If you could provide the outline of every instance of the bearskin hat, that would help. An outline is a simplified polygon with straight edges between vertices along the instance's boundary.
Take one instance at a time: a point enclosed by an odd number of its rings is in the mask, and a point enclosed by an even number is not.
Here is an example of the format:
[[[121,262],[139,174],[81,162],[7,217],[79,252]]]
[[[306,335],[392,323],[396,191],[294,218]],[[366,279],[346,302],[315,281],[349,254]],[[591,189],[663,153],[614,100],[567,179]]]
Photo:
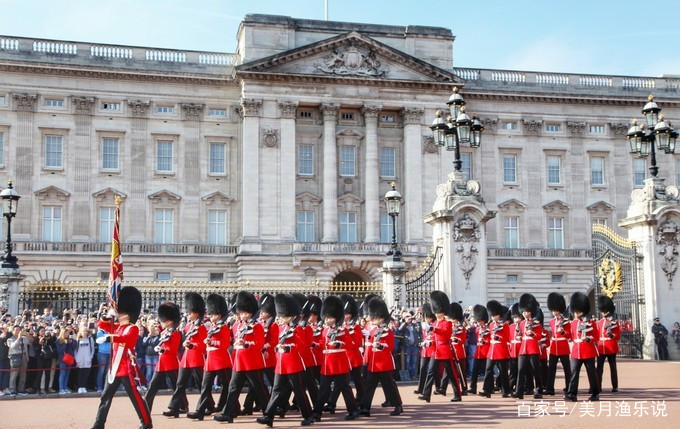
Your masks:
[[[368,313],[370,318],[375,319],[381,318],[387,321],[390,319],[390,314],[387,305],[383,299],[377,296],[369,300],[367,305],[368,307]]]
[[[344,314],[350,314],[353,320],[357,318],[358,314],[358,306],[356,300],[351,295],[347,294],[343,294],[339,297],[343,304],[343,310]]]
[[[424,303],[421,308],[421,314],[423,319],[422,319],[424,322],[426,318],[435,319],[436,317],[434,313],[432,311],[431,305],[428,303]]]
[[[281,317],[297,317],[300,313],[300,306],[298,301],[293,295],[289,294],[277,294],[274,299],[275,303],[275,310],[277,315]]]
[[[224,317],[229,313],[229,309],[225,299],[222,295],[216,294],[211,294],[206,298],[207,310],[207,314],[218,314]]]
[[[229,312],[233,314],[235,311],[236,298],[238,294],[237,293],[233,293],[230,297],[228,301],[229,308]]]
[[[260,297],[259,304],[259,308],[260,312],[264,312],[270,315],[270,317],[276,317],[276,308],[274,296],[270,294],[266,293]]]
[[[492,317],[499,315],[502,316],[503,314],[503,307],[501,303],[496,300],[490,300],[489,302],[488,300],[486,307],[488,311],[488,314]]]
[[[433,312],[436,314],[444,313],[448,313],[449,307],[450,302],[448,296],[444,292],[440,291],[432,291],[430,294],[430,301],[432,308]]]
[[[583,317],[584,316],[590,313],[590,302],[587,296],[580,292],[576,292],[572,294],[570,301],[570,309],[572,313],[579,312],[583,313]]]
[[[316,314],[317,316],[321,314],[322,301],[318,296],[312,295],[307,296],[308,302],[308,310],[309,314]]]
[[[335,319],[337,323],[342,323],[344,318],[343,304],[341,299],[339,297],[332,295],[326,297],[323,301],[321,308],[321,318],[324,319],[327,317],[331,317]]]
[[[545,324],[544,323],[544,314],[541,308],[539,307],[538,306],[536,314],[534,316],[535,319],[540,322],[541,325]]]
[[[184,298],[186,311],[190,313],[194,312],[199,314],[199,318],[202,318],[205,313],[206,309],[206,304],[202,296],[195,292],[187,292]]]
[[[297,301],[300,313],[302,315],[306,318],[309,313],[305,311],[308,304],[308,302],[307,298],[304,294],[300,293],[292,293],[292,295],[296,300]]]
[[[128,314],[131,323],[136,323],[141,311],[142,305],[142,297],[141,293],[136,287],[128,286],[121,288],[118,300],[117,309],[118,313]]]
[[[510,310],[507,306],[502,306],[502,313],[501,320],[503,323],[508,322],[512,322],[512,318]]]
[[[245,291],[240,291],[236,297],[235,312],[244,312],[254,314],[258,311],[258,305],[257,301],[255,297],[251,292]]]
[[[174,302],[167,301],[158,306],[158,316],[160,321],[163,322],[167,320],[171,320],[174,325],[179,325],[181,318],[181,313],[179,308]]]
[[[514,303],[510,308],[510,312],[511,318],[520,317],[518,318],[523,319],[523,316],[519,310],[519,305],[518,303]]]
[[[529,312],[535,317],[537,310],[539,306],[537,301],[533,295],[528,293],[524,293],[526,294],[521,295],[519,302],[519,309],[520,313]]]
[[[457,302],[452,302],[449,306],[448,317],[453,320],[463,321],[463,310],[461,305]]]
[[[378,295],[374,294],[369,294],[367,295],[366,295],[361,305],[360,304],[359,312],[361,313],[362,317],[367,317],[369,316],[368,309],[368,302],[373,298],[378,297]]]
[[[473,314],[475,321],[479,322],[483,321],[487,323],[489,319],[489,315],[486,308],[482,305],[478,304],[473,307]]]
[[[599,311],[603,313],[607,313],[612,314],[615,312],[615,305],[612,299],[609,297],[605,295],[600,295],[598,298],[597,306]]]
[[[564,297],[562,294],[555,292],[551,292],[548,296],[547,300],[547,304],[549,311],[558,311],[561,313],[565,313],[566,309],[566,302]]]

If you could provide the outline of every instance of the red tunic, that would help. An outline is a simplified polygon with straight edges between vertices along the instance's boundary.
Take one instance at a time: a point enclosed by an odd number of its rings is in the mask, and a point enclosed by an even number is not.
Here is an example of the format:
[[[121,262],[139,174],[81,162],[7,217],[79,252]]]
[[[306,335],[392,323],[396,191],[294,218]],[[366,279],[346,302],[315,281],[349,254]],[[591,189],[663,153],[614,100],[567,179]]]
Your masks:
[[[429,358],[434,356],[435,352],[435,343],[432,332],[426,329],[422,329],[422,336],[423,340],[421,344],[421,357]]]
[[[595,344],[599,339],[599,332],[596,323],[589,320],[585,321],[577,319],[571,322],[571,325],[573,337],[573,346],[571,352],[571,358],[583,360],[597,357],[598,353]],[[587,337],[590,341],[589,342],[585,340]],[[583,326],[583,330],[579,329]]]
[[[364,337],[363,358],[363,364],[368,366],[369,359],[368,361],[369,355],[369,347],[367,343],[377,328],[376,326],[372,325],[368,325],[366,329],[361,331]]]
[[[519,329],[519,322],[510,325],[510,332],[509,353],[511,358],[518,358],[521,345],[521,332]]]
[[[184,329],[184,342],[189,342],[189,346],[185,348],[180,364],[181,368],[187,368],[204,367],[204,357],[206,350],[205,340],[208,332],[203,324],[196,326],[197,320],[196,322],[188,323]]]
[[[510,358],[508,343],[510,339],[510,329],[508,324],[494,321],[488,326],[491,333],[490,338],[490,345],[487,358],[493,360],[502,360]]]
[[[204,367],[204,371],[215,371],[232,367],[231,358],[229,354],[229,349],[231,342],[231,335],[229,325],[222,325],[216,333],[209,335],[206,340],[207,350],[207,355]],[[212,326],[210,331],[213,331]]]
[[[392,351],[394,347],[394,334],[387,324],[383,324],[381,327],[376,327],[372,329],[366,343],[367,355],[367,367],[370,372],[380,372],[393,371],[395,367]]]
[[[350,373],[351,365],[347,350],[354,345],[354,341],[352,337],[343,326],[335,331],[327,327],[324,328],[320,337],[320,347],[324,355],[323,363],[321,367],[321,374],[329,376]]]
[[[362,331],[360,325],[354,323],[349,325],[345,324],[345,328],[347,329],[348,333],[352,338],[352,342],[351,345],[346,345],[346,347],[351,367],[354,368],[361,367],[363,364],[363,358],[360,349],[362,345],[363,341],[363,336]]]
[[[279,329],[279,325],[275,323],[271,323],[271,324],[267,329],[267,325],[269,318],[264,320],[259,320],[258,323],[260,323],[265,331],[265,344],[262,352],[264,356],[265,360],[265,368],[270,368],[276,366],[276,355],[275,348],[278,342]]]
[[[541,323],[534,319],[530,319],[532,325],[528,325],[529,320],[524,320],[518,323],[521,335],[522,334],[519,355],[527,355],[540,354],[539,341],[542,337],[542,333],[543,329]]]
[[[448,360],[453,358],[453,353],[451,347],[452,323],[447,320],[438,320],[432,325],[433,329],[432,333],[434,338],[435,348],[434,356],[435,360]]]
[[[111,355],[114,362],[118,353],[121,353],[120,362],[116,372],[116,377],[126,377],[133,372],[128,350],[134,352],[139,334],[138,326],[131,324],[121,325],[117,323],[113,325],[113,336],[111,339]],[[97,326],[104,331],[111,332],[111,322],[99,321]]]
[[[307,325],[300,328],[303,330],[304,338],[304,347],[301,348],[300,354],[304,362],[305,368],[310,368],[316,366],[315,361],[314,355],[312,351],[312,344],[313,330],[311,326]]]
[[[618,343],[621,337],[621,330],[619,324],[614,321],[608,331],[607,326],[610,322],[610,319],[604,318],[597,321],[597,329],[600,334],[599,340],[597,344],[597,350],[600,355],[617,354],[619,350]]]
[[[259,370],[264,368],[265,363],[262,351],[265,342],[264,335],[264,329],[261,324],[251,320],[247,322],[240,321],[237,325],[234,347],[233,371],[246,371]],[[239,340],[244,342],[240,345],[236,345]]]
[[[159,358],[154,371],[160,372],[178,370],[179,366],[179,350],[181,342],[181,335],[178,330],[174,329],[170,335],[168,340],[159,345]],[[163,338],[163,334],[161,334],[161,338]]]
[[[560,317],[551,319],[549,323],[552,334],[550,341],[549,354],[558,356],[569,355],[570,351],[568,341],[572,339],[571,323]],[[559,324],[565,324],[560,327]],[[564,333],[560,332],[564,330]]]
[[[323,350],[321,346],[321,339],[322,333],[324,329],[322,324],[316,323],[311,325],[312,333],[312,344],[313,364],[310,366],[321,366],[325,357]]]
[[[487,359],[488,354],[490,346],[490,338],[491,332],[488,325],[483,327],[479,326],[476,327],[477,342],[477,346],[473,355],[474,359]]]
[[[458,322],[454,322],[452,326],[452,334],[451,341],[452,349],[454,353],[455,359],[460,360],[464,360],[466,357],[466,352],[465,347],[467,339],[467,331],[462,323]]]
[[[305,334],[303,328],[299,326],[293,327],[287,325],[277,325],[279,334],[277,338],[277,345],[272,350],[275,354],[276,360],[275,373],[283,375],[288,374],[294,374],[302,371],[305,369],[300,352],[305,346]]]

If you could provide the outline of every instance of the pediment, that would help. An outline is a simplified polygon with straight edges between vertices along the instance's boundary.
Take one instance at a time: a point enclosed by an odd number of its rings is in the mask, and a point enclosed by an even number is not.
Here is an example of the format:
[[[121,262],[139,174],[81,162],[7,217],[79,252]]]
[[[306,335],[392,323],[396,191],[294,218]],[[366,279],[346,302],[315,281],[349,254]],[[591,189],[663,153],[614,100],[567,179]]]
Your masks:
[[[37,197],[39,199],[43,200],[51,196],[55,196],[59,200],[63,201],[70,196],[70,193],[55,186],[49,186],[36,191],[34,193]]]
[[[592,214],[596,214],[600,213],[604,214],[608,214],[612,213],[615,207],[612,205],[604,201],[599,201],[587,207],[587,210]]]
[[[552,214],[550,213],[558,214],[562,213],[563,214],[568,212],[571,208],[568,204],[560,200],[555,200],[543,206],[544,209],[547,213]]]
[[[527,205],[518,200],[513,198],[505,201],[499,204],[498,205],[499,210],[503,212],[513,211],[520,212],[524,211],[526,209]]]
[[[294,78],[343,79],[382,81],[388,82],[444,84],[448,86],[452,84],[463,85],[464,81],[452,73],[355,31],[344,34],[240,65],[235,68],[235,73],[244,77],[260,78],[285,77]]]
[[[200,198],[208,204],[211,204],[215,202],[227,205],[236,200],[234,198],[220,191],[216,191],[202,197]]]
[[[363,200],[357,196],[351,193],[347,193],[337,198],[338,207],[345,211],[351,212],[352,211],[357,211],[359,207],[363,202]]]
[[[159,203],[170,203],[175,204],[181,200],[181,196],[171,192],[168,190],[165,189],[149,195],[148,197],[154,204]]]
[[[121,199],[127,199],[127,195],[124,193],[115,189],[115,188],[108,187],[92,194],[95,199],[99,201],[102,201],[111,196],[112,198],[119,195]]]

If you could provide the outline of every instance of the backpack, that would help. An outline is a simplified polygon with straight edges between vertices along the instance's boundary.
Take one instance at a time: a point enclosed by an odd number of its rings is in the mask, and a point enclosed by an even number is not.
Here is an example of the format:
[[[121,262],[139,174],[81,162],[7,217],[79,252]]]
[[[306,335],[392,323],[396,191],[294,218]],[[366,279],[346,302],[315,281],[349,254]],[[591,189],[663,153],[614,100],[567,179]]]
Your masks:
[[[42,359],[47,360],[51,360],[57,357],[57,353],[56,349],[53,344],[47,343],[45,344],[44,344],[41,350],[41,354],[40,355]]]

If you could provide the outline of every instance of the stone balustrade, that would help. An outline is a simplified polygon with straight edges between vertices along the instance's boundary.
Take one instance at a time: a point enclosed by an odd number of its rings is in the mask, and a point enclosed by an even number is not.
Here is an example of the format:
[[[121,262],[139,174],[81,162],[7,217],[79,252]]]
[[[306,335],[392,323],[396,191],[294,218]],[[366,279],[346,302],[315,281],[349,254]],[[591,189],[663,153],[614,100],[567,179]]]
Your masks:
[[[366,254],[372,254],[385,255],[391,248],[391,244],[381,243],[313,243],[295,243],[293,247],[294,253],[343,253]],[[423,255],[430,251],[428,246],[412,244],[398,244],[399,250],[404,254],[414,254]]]
[[[592,259],[592,249],[538,249],[516,248],[489,248],[487,251],[487,255],[491,258],[539,258],[543,259],[548,258],[556,258],[560,259],[565,258],[575,258]]]
[[[229,246],[198,244],[166,244],[144,243],[122,243],[121,250],[123,254],[197,254],[234,255],[238,253],[238,246]],[[92,254],[97,253],[110,254],[111,250],[110,243],[82,242],[56,242],[36,241],[20,242],[22,241],[14,242],[14,250],[17,254],[44,253],[54,252],[65,253],[87,253]]]

